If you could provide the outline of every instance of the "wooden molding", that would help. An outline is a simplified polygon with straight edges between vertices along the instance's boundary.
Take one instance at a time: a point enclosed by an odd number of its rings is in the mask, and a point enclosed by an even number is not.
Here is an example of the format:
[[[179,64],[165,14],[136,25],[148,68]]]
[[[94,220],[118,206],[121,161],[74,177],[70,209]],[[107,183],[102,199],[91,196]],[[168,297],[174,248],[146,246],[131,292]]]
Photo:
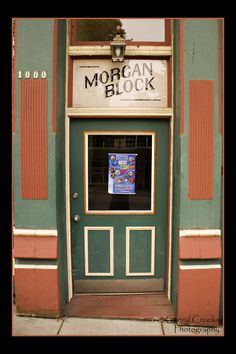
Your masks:
[[[89,108],[78,108],[68,107],[67,110],[67,116],[70,118],[92,118],[90,117],[97,118],[110,118],[114,117],[133,118],[169,118],[172,116],[173,112],[172,108],[133,108],[126,108],[122,107],[122,109],[118,107],[116,108],[101,108],[97,107]]]
[[[158,56],[156,57],[163,56],[171,56],[173,52],[171,46],[143,46],[139,45],[141,46],[127,46],[126,49],[125,56],[129,57],[130,56]],[[91,57],[96,56],[106,56],[111,57],[110,45],[96,45],[92,46],[90,45],[88,46],[69,46],[69,56],[87,56]]]

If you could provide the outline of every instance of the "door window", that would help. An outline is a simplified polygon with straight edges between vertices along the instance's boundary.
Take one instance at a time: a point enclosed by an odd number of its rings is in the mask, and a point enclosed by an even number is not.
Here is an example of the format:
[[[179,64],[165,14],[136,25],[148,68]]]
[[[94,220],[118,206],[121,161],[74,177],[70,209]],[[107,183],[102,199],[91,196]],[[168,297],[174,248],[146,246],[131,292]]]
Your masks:
[[[84,165],[86,179],[85,188],[85,201],[86,213],[102,212],[109,213],[129,213],[135,212],[154,213],[154,195],[155,147],[156,141],[155,132],[106,132],[85,132],[85,167]]]

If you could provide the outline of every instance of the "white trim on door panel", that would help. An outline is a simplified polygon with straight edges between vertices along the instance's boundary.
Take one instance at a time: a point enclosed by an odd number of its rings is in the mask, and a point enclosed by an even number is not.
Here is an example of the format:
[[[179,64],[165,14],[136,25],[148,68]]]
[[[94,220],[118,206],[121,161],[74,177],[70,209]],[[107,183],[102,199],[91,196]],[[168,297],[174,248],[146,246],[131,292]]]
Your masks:
[[[112,227],[103,227],[91,226],[88,226],[84,227],[84,251],[85,271],[85,276],[114,276],[114,228]],[[89,260],[88,249],[89,245],[88,244],[88,231],[91,230],[96,230],[94,231],[101,230],[107,230],[111,233],[109,234],[110,240],[110,272],[104,273],[93,273],[89,272]]]
[[[137,226],[139,227],[133,226],[128,226],[130,227],[126,227],[126,276],[150,276],[155,275],[155,227],[153,226]],[[149,272],[138,272],[140,273],[134,272],[130,273],[130,231],[132,230],[146,230],[151,231],[151,271]]]

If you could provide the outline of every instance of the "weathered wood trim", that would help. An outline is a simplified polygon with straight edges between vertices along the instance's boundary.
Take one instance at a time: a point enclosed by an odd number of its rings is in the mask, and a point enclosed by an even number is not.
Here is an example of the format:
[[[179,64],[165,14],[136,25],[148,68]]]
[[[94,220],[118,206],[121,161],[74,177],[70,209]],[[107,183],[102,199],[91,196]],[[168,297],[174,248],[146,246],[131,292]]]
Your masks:
[[[88,108],[78,108],[68,107],[67,110],[67,116],[70,118],[110,118],[114,117],[135,118],[169,118],[172,116],[173,112],[172,108],[129,108],[121,107],[123,108],[116,107],[118,108],[102,108],[98,107]]]
[[[158,47],[152,46],[128,46],[127,44],[125,55],[126,57],[131,56],[158,56],[156,57],[163,56],[171,56],[172,54],[172,47],[170,46],[162,46]],[[69,56],[88,56],[90,57],[102,55],[103,56],[107,56],[111,57],[110,45],[95,45],[93,46],[89,45],[87,46],[69,46]]]

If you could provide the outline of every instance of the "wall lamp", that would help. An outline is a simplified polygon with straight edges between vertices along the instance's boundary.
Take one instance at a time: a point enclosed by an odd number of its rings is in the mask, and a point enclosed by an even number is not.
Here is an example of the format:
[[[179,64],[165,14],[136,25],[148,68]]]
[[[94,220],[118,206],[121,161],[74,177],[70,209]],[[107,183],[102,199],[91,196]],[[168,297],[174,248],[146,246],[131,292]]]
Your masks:
[[[117,27],[117,31],[116,35],[110,43],[110,48],[113,62],[122,62],[124,61],[124,57],[126,46],[126,42],[124,38],[120,35],[121,30],[121,26],[118,25]]]

